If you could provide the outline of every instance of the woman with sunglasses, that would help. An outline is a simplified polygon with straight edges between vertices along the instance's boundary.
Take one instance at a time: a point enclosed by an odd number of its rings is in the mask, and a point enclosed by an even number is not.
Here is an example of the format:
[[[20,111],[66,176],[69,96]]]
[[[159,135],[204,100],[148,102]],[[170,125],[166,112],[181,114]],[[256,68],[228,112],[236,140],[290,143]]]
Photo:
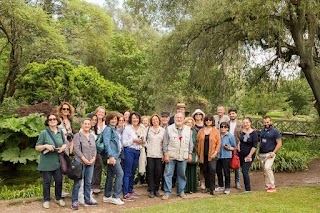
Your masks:
[[[240,135],[240,142],[238,145],[238,149],[240,153],[240,165],[242,169],[243,176],[246,193],[247,192],[251,191],[249,172],[249,170],[254,159],[257,146],[259,138],[258,139],[258,134],[253,128],[252,130],[251,123],[252,123],[251,118],[246,117],[248,118],[244,118],[243,123],[243,127],[242,132]]]
[[[58,116],[54,113],[50,113],[47,117],[44,125],[49,127],[40,133],[35,149],[40,152],[40,161],[38,166],[38,170],[42,173],[43,177],[43,200],[44,198],[43,206],[46,210],[50,208],[50,184],[53,176],[55,183],[55,200],[61,207],[65,206],[65,203],[62,199],[62,174],[60,168],[59,154],[66,150],[66,146],[63,132],[59,129],[57,127],[61,122]],[[54,144],[56,143],[58,147]],[[55,141],[54,143],[53,138]]]
[[[78,204],[78,198],[79,190],[82,180],[84,180],[84,199],[85,201],[84,206],[95,206],[98,204],[91,200],[90,197],[91,185],[94,167],[94,165],[96,158],[97,150],[96,152],[95,138],[90,132],[91,127],[90,118],[85,118],[81,124],[81,130],[75,134],[74,139],[74,154],[75,158],[74,163],[75,165],[79,164],[83,165],[82,175],[83,177],[82,179],[74,181],[72,192],[72,209],[77,210],[79,205]]]
[[[225,195],[226,194],[230,194],[230,161],[232,157],[232,151],[237,148],[236,147],[236,141],[234,137],[230,132],[229,134],[229,129],[230,127],[228,122],[222,122],[220,125],[221,140],[221,144],[220,151],[218,155],[217,167],[218,185],[219,187],[215,190],[220,192],[224,190]],[[224,185],[223,178],[225,182],[225,184]]]
[[[205,181],[205,186],[207,190],[209,190],[210,194],[215,195],[215,178],[217,158],[217,155],[220,150],[220,143],[221,143],[219,131],[214,127],[215,121],[213,115],[207,114],[204,119],[204,123],[205,127],[199,130],[197,137],[197,153],[199,157],[199,162],[202,169],[204,173]]]

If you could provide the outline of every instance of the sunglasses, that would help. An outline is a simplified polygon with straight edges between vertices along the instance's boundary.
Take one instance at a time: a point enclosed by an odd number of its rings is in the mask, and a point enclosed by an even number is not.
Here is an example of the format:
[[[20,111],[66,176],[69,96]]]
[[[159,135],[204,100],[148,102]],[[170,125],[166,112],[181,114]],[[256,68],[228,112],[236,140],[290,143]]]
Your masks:
[[[226,126],[221,125],[223,126],[220,126],[220,128],[230,128]]]
[[[66,111],[70,111],[70,108],[62,108],[62,110]]]
[[[50,118],[50,119],[47,120],[49,121],[56,121],[58,119],[54,118]]]
[[[203,115],[201,113],[197,113],[194,115]]]
[[[208,120],[205,121],[211,121],[212,123],[212,120],[208,119]]]

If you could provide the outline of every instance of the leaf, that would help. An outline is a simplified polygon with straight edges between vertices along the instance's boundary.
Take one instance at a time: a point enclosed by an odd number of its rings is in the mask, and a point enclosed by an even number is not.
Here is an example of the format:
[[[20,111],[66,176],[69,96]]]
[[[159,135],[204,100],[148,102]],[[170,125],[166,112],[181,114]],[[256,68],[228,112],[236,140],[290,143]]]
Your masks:
[[[7,139],[14,133],[10,132],[6,132],[8,133],[1,134],[0,137],[0,144],[6,141],[6,139]]]
[[[0,128],[9,129],[15,132],[19,132],[21,130],[21,126],[24,122],[23,123],[22,119],[16,118],[7,118],[9,119],[4,119],[0,124]]]
[[[15,164],[16,163],[18,163],[20,159],[19,157],[20,151],[18,147],[13,147],[15,148],[6,149],[8,150],[3,151],[1,155],[2,159],[2,161],[9,161]]]
[[[38,159],[38,155],[39,153],[34,149],[29,147],[21,151],[20,156],[19,162],[22,163],[26,164],[27,160],[32,161],[33,161]]]

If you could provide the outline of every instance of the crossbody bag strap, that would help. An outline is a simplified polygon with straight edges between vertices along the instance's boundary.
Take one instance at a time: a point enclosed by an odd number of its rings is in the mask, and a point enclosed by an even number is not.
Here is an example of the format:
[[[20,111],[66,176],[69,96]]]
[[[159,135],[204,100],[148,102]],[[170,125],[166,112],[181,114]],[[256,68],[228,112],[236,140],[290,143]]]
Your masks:
[[[58,145],[53,136],[50,130],[48,129],[50,128],[46,128],[46,130],[48,133],[50,137],[54,143],[55,144],[55,148],[58,148]]]

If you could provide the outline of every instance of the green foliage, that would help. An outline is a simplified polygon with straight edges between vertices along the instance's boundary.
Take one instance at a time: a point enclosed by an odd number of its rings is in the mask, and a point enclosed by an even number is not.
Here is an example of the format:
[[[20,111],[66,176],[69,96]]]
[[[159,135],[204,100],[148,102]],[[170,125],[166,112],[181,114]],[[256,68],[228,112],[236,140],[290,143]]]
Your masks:
[[[12,189],[9,188],[5,185],[1,187],[0,192],[0,200],[8,200],[20,198],[25,198],[40,197],[43,195],[43,191],[42,188],[43,188],[42,184],[37,184],[39,185],[29,185],[25,188],[20,190]]]
[[[25,106],[25,102],[20,99],[16,99],[12,97],[8,97],[7,99],[6,97],[0,106],[0,118],[3,117],[8,117],[12,116],[16,114],[16,110],[21,107]]]

